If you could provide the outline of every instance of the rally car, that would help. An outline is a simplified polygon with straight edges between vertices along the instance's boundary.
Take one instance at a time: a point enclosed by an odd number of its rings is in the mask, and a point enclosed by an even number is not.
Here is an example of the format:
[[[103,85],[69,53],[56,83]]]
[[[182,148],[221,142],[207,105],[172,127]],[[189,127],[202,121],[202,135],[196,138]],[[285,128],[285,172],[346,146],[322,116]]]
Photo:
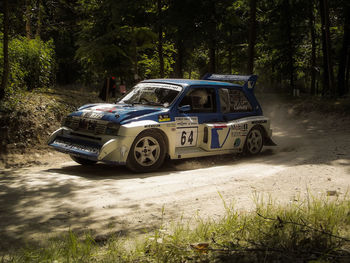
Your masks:
[[[264,145],[275,145],[271,139],[270,119],[263,116],[262,109],[254,95],[254,90],[257,79],[256,74],[251,76],[208,74],[201,80],[167,79],[144,80],[138,84],[116,104],[94,104],[84,105],[64,119],[62,127],[55,131],[48,140],[48,144],[59,151],[69,154],[75,162],[85,165],[100,162],[125,165],[131,170],[137,172],[145,172],[152,171],[160,167],[166,158],[178,159],[244,152],[251,155],[255,155],[259,153]],[[240,85],[231,83],[238,81],[245,83]]]

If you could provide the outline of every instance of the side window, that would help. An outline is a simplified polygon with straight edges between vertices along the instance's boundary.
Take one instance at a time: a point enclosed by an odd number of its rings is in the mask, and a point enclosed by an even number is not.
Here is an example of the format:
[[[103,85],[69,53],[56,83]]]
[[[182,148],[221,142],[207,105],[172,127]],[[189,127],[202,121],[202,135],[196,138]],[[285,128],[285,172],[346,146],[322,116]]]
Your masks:
[[[198,113],[207,113],[216,112],[216,106],[215,89],[213,88],[193,88],[187,93],[180,103],[179,106],[190,105],[191,107],[191,112]]]
[[[224,113],[245,112],[247,112],[252,111],[252,107],[250,103],[243,92],[244,91],[232,89],[219,89],[220,101],[221,112]]]
[[[220,88],[219,90],[220,104],[221,111],[222,113],[226,113],[230,112],[230,99],[229,90],[224,88]]]

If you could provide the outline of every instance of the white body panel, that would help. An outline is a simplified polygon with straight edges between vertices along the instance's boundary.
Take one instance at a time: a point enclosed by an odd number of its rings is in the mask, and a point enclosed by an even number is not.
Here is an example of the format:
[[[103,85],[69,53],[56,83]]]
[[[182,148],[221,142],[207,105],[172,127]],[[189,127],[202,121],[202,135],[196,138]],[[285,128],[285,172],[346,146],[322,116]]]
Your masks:
[[[117,136],[105,135],[101,135],[95,136],[85,131],[74,131],[66,127],[62,127],[50,136],[49,143],[54,142],[57,136],[68,137],[79,140],[83,137],[85,141],[100,144],[100,148],[96,153],[98,161],[125,164],[131,147],[137,135],[146,130],[158,131],[162,133],[167,144],[167,153],[171,159],[178,159],[242,152],[244,148],[246,137],[250,129],[257,125],[263,127],[265,131],[266,137],[271,137],[270,122],[268,118],[261,116],[253,116],[231,121],[224,123],[212,123],[198,124],[198,117],[178,117],[173,121],[160,122],[152,121],[135,121],[129,124],[120,126]],[[80,154],[62,150],[62,151],[79,156]]]

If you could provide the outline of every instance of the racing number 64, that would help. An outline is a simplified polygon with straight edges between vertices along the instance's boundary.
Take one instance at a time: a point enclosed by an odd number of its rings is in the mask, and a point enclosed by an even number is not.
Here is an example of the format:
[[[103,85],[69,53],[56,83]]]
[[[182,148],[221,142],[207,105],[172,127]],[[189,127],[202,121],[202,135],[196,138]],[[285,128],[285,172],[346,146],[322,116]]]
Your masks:
[[[177,134],[177,138],[176,145],[178,147],[196,146],[197,142],[197,127],[193,127],[189,128],[178,128],[176,134]]]
[[[181,145],[185,145],[186,144],[186,140],[190,145],[192,145],[193,139],[193,130],[191,130],[189,135],[188,138],[186,137],[187,135],[186,131],[182,131],[181,140]]]

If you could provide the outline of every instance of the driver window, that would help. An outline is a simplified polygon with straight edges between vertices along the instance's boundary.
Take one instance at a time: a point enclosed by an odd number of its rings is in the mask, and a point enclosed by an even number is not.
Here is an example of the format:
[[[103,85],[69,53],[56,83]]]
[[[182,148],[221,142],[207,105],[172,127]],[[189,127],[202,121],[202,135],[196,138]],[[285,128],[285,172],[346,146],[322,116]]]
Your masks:
[[[189,112],[200,113],[205,113],[216,112],[216,108],[215,89],[213,88],[193,88],[187,93],[180,103],[179,106],[190,105],[191,107],[191,111]]]

